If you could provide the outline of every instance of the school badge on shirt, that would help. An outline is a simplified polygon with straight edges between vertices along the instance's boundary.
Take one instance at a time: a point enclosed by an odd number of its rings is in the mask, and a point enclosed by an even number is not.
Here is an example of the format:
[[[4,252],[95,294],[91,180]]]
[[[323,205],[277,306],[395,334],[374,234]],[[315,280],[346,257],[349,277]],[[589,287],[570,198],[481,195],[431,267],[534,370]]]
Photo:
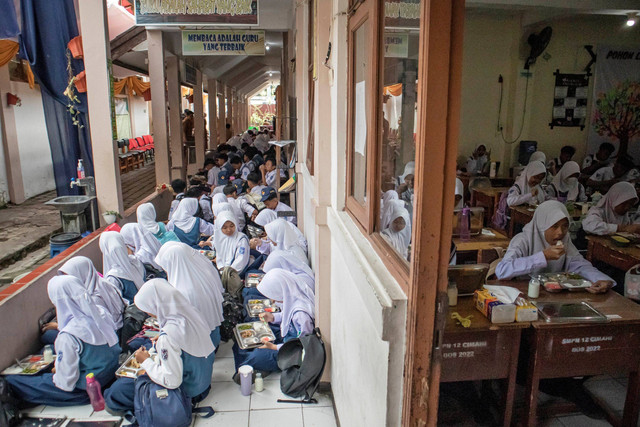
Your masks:
[[[245,249],[244,247],[240,247],[239,249],[239,253],[240,255],[244,255],[245,253]]]
[[[167,360],[168,358],[168,353],[167,349],[162,349],[161,352],[161,356],[162,360]]]
[[[57,361],[60,362],[62,360],[63,356],[63,352],[61,351],[59,351],[57,357]]]

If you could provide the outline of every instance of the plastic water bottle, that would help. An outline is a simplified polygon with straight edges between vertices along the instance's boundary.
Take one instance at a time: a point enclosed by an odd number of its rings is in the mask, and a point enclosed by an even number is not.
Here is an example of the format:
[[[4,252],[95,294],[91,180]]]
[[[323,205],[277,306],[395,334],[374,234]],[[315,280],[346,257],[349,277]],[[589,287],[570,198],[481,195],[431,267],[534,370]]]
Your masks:
[[[101,411],[105,409],[105,402],[103,396],[101,392],[101,387],[98,381],[95,380],[93,373],[89,373],[86,377],[86,390],[89,396],[93,410],[96,411]]]
[[[460,237],[462,241],[466,241],[470,240],[470,208],[464,207],[459,217],[460,224],[459,222]]]
[[[77,171],[78,179],[84,179],[85,177],[85,171],[82,159],[80,159],[78,160]]]
[[[258,392],[262,392],[264,389],[264,381],[260,372],[258,372],[257,374],[256,372],[255,385],[255,391]]]
[[[43,355],[44,362],[48,363],[52,363],[54,361],[53,350],[51,346],[52,345],[46,345],[44,350]]]
[[[253,367],[248,365],[244,365],[239,368],[238,372],[240,376],[241,388],[241,394],[244,396],[249,396],[251,393],[252,384],[253,376]]]

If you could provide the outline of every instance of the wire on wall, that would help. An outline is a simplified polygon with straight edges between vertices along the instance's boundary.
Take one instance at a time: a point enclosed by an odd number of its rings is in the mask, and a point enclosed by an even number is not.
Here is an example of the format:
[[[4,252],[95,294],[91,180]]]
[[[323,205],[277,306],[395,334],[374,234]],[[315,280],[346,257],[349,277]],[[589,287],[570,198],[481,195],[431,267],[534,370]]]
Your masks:
[[[526,110],[528,95],[528,89],[530,74],[527,70],[526,75],[525,93],[523,105],[521,125],[517,136],[512,140],[507,140],[504,135],[504,129],[500,122],[503,99],[503,88],[504,82],[501,74],[499,77],[500,93],[500,99],[498,113],[498,123],[497,127],[500,133],[502,139],[505,144],[512,144],[518,141],[522,134],[524,126],[525,120]]]

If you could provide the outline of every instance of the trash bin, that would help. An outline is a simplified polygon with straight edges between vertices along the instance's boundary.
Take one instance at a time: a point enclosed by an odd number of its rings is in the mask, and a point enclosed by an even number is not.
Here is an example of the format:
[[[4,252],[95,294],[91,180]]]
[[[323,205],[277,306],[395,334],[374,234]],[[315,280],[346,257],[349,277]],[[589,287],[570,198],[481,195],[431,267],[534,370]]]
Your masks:
[[[50,237],[50,259],[56,256],[80,240],[82,236],[80,233],[70,232],[64,233],[56,234]]]

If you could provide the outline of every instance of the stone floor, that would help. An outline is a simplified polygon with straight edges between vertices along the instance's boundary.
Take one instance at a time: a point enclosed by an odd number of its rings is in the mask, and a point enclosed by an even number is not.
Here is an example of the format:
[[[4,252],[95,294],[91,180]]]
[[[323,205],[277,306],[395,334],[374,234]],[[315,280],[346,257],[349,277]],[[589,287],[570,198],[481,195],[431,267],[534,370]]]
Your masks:
[[[123,198],[124,210],[128,209],[155,191],[156,186],[155,169],[155,164],[153,161],[148,163],[143,167],[123,174],[121,174],[121,183]]]

